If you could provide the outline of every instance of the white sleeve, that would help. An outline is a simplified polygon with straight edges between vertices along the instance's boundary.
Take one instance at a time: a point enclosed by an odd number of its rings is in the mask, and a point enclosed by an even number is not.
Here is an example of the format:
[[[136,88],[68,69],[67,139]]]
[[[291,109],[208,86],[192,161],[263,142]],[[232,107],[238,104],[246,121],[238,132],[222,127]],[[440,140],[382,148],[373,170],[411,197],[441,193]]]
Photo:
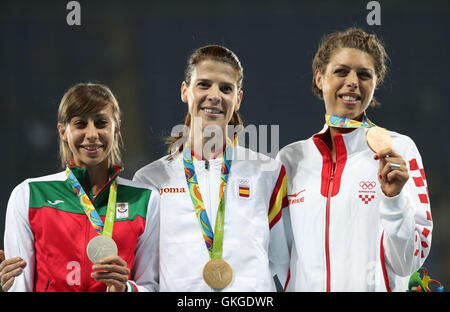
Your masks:
[[[283,288],[285,287],[289,270],[290,260],[290,248],[291,242],[290,242],[287,234],[288,232],[287,228],[286,221],[289,221],[289,214],[286,214],[289,208],[284,208],[282,218],[272,227],[270,231],[269,254],[269,260],[272,276],[277,276]]]
[[[153,187],[150,189],[152,190],[148,206],[146,220],[146,224],[144,232],[138,239],[135,259],[132,270],[132,274],[133,280],[128,283],[128,291],[133,291],[130,283],[137,287],[138,292],[153,291],[159,291],[159,248],[160,218],[159,213],[160,207],[160,193]]]
[[[15,277],[14,282],[9,291],[14,292],[32,292],[33,290],[35,263],[34,235],[32,231],[28,216],[29,208],[29,186],[26,180],[15,188],[12,193],[8,202],[6,215],[5,234],[4,238],[5,256],[7,258],[20,257],[27,263],[21,275]]]
[[[135,174],[133,178],[133,181],[135,181],[146,184],[147,185],[156,186],[156,184],[152,181],[148,175],[145,175],[143,170],[138,170]]]
[[[286,207],[283,207],[281,220],[283,224],[283,229],[285,237],[285,245],[287,249],[288,254],[286,259],[287,263],[283,265],[282,272],[284,272],[286,276],[280,276],[279,278],[281,283],[285,290],[287,290],[287,284],[291,269],[290,266],[294,240],[289,207],[288,198],[286,198]],[[290,177],[292,170],[289,162],[283,149],[277,155],[276,159],[284,166],[286,174],[286,181],[287,179],[286,188],[286,196],[288,196],[291,186],[292,180],[291,182]]]
[[[146,181],[145,181],[144,176],[145,175],[141,174],[141,170],[138,170],[134,175],[132,180],[135,181],[142,183],[144,183],[149,184],[145,182],[148,182]]]
[[[269,263],[272,276],[276,275],[283,287],[285,287],[289,269],[290,260],[288,228],[286,224],[286,218],[289,220],[289,215],[286,217],[285,213],[287,210],[287,181],[284,166],[281,166],[281,168],[276,186],[272,194],[272,198],[275,198],[273,205],[270,209],[269,218],[270,235],[269,246]],[[272,211],[278,211],[277,216],[272,216]]]
[[[431,243],[432,229],[433,225],[432,220],[426,179],[424,171],[421,157],[413,141],[408,138],[410,149],[402,156],[406,162],[409,170],[409,179],[399,195],[390,198],[383,195],[379,209],[384,235],[383,243],[385,251],[385,258],[386,262],[394,273],[401,276],[408,276],[420,268],[423,264],[430,251]]]

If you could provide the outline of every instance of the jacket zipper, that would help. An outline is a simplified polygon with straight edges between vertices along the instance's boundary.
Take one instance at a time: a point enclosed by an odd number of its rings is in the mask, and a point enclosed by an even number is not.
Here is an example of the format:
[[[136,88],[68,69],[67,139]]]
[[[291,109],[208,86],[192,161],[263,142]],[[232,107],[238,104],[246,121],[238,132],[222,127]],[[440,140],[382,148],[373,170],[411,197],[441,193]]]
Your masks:
[[[331,279],[330,262],[329,237],[330,217],[330,206],[331,198],[333,187],[334,173],[335,169],[335,165],[333,163],[328,189],[326,208],[326,217],[325,238],[325,243],[326,265],[327,278],[326,283],[326,291],[329,292],[331,291],[331,287],[330,282]]]

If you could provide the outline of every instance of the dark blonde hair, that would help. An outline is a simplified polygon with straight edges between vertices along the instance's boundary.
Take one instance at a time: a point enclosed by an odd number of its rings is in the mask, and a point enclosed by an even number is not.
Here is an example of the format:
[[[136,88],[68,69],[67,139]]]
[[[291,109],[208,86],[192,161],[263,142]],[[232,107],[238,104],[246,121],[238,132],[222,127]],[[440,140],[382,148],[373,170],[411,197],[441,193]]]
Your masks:
[[[121,112],[117,101],[110,89],[105,85],[93,83],[79,83],[68,90],[63,96],[58,109],[58,121],[64,129],[73,117],[91,113],[97,113],[109,105],[112,110],[114,120],[116,127],[119,125]],[[110,157],[110,164],[121,165],[122,163],[120,148],[122,140],[120,132],[114,141]],[[65,142],[59,138],[59,143],[61,166],[64,168],[68,162],[73,161],[73,155],[67,142]]]
[[[196,65],[202,61],[207,60],[211,60],[228,64],[235,70],[238,76],[237,87],[238,85],[238,91],[241,91],[243,86],[243,68],[237,56],[230,50],[225,47],[218,45],[207,45],[196,50],[191,54],[187,60],[187,65],[184,72],[185,76],[184,80],[188,87],[191,82],[191,77]],[[166,143],[168,146],[168,154],[172,153],[176,142],[182,138],[183,134],[181,134],[177,137],[173,137],[171,136],[166,138]],[[235,126],[234,129],[240,129],[236,126],[243,126],[243,122],[241,117],[238,112],[234,111],[229,124]],[[189,127],[191,122],[191,116],[188,110],[184,123],[185,126]],[[183,146],[181,143],[178,149],[179,153],[183,150]]]
[[[312,80],[312,87],[313,93],[317,95],[320,99],[323,99],[323,94],[316,84],[315,79],[315,73],[318,69],[323,75],[333,53],[342,48],[352,48],[360,50],[367,53],[373,57],[375,73],[378,79],[377,84],[381,84],[382,83],[387,72],[387,67],[386,63],[389,58],[380,40],[373,34],[369,34],[360,28],[352,27],[340,32],[335,32],[325,35],[320,42],[319,47],[314,57],[312,64],[313,77]],[[374,97],[370,105],[373,106],[379,104]]]

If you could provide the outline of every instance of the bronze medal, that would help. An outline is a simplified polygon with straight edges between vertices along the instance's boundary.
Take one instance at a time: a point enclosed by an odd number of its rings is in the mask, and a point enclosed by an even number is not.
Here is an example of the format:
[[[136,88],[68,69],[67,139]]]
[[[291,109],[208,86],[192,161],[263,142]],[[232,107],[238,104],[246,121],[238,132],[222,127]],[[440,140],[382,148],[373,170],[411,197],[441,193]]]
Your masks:
[[[205,281],[211,288],[218,289],[222,289],[228,286],[232,280],[233,272],[231,267],[225,260],[221,259],[212,259],[206,264],[203,270],[203,277]]]
[[[391,136],[389,134],[386,129],[378,127],[372,127],[367,131],[366,136],[366,141],[368,145],[373,152],[378,153],[383,150],[385,149],[392,148],[393,145]]]

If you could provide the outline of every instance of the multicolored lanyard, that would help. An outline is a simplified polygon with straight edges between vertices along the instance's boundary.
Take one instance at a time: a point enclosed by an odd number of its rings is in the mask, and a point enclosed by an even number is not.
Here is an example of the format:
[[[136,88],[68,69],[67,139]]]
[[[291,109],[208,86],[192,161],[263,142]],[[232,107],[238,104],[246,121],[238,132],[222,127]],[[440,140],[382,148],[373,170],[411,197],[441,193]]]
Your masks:
[[[91,223],[96,232],[101,235],[104,235],[111,238],[113,229],[114,221],[114,216],[116,204],[117,192],[117,179],[111,182],[108,201],[107,210],[104,225],[94,206],[79,182],[73,173],[67,165],[66,167],[66,173],[68,180],[71,185],[73,190],[77,196],[82,207],[84,211]]]
[[[343,117],[334,116],[326,114],[325,113],[325,118],[326,124],[332,127],[345,128],[362,128],[360,127],[366,128],[375,127],[376,125],[367,118],[366,114],[364,114],[362,121],[358,121],[350,119]]]
[[[225,201],[224,196],[232,161],[231,157],[232,153],[232,147],[227,143],[223,156],[223,160],[221,170],[221,181],[219,191],[219,203],[214,231],[213,233],[200,191],[190,148],[185,145],[183,161],[186,179],[190,195],[201,230],[211,259],[221,259],[222,257],[224,223]]]

